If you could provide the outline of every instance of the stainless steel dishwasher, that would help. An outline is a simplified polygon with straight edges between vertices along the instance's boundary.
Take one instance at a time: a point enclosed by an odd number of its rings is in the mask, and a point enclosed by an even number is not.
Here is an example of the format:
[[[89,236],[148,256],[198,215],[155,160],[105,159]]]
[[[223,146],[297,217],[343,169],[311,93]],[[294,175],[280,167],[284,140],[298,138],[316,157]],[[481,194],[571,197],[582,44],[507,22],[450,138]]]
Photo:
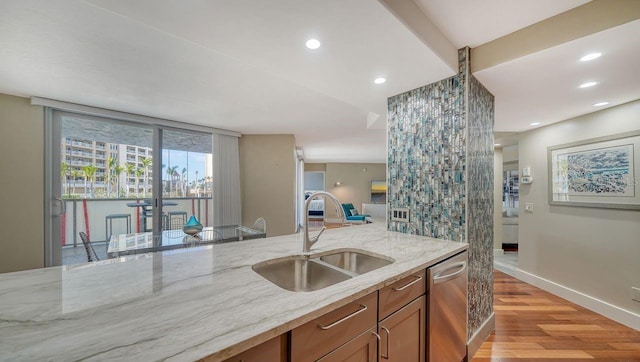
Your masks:
[[[458,362],[464,360],[466,355],[467,329],[467,312],[468,254],[466,250],[428,269],[428,319],[427,350],[428,360],[432,362]]]

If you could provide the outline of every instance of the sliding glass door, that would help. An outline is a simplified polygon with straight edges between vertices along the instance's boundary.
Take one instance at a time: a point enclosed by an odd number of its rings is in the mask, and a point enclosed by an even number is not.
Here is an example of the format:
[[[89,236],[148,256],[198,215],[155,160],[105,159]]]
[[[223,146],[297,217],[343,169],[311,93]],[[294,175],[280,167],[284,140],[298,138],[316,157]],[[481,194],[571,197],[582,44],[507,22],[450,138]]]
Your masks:
[[[100,260],[107,258],[110,238],[114,235],[147,233],[154,244],[160,244],[170,230],[180,230],[192,214],[204,225],[210,225],[213,217],[212,192],[213,188],[212,169],[212,135],[207,133],[68,112],[47,110],[47,172],[49,180],[46,186],[47,197],[45,235],[45,266],[72,264],[89,261],[81,236],[86,238]]]
[[[171,129],[162,129],[162,193],[164,217],[163,224],[163,229],[174,230],[181,229],[192,215],[205,227],[212,225],[213,217],[213,190],[214,186],[212,168],[213,164],[212,155],[212,134],[185,130]],[[169,234],[183,237],[182,233],[177,232]]]

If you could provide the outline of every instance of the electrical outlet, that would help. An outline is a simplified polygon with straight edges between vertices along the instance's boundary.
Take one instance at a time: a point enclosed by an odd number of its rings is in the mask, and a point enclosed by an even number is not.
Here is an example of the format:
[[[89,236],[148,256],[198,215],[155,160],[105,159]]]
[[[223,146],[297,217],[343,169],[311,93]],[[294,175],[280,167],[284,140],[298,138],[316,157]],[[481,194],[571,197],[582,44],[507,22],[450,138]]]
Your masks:
[[[632,299],[635,301],[640,302],[640,288],[632,287]]]
[[[533,213],[534,209],[534,204],[532,203],[525,203],[525,211],[531,213]]]
[[[396,208],[392,209],[392,221],[395,221],[407,223],[409,222],[409,209],[407,208]]]

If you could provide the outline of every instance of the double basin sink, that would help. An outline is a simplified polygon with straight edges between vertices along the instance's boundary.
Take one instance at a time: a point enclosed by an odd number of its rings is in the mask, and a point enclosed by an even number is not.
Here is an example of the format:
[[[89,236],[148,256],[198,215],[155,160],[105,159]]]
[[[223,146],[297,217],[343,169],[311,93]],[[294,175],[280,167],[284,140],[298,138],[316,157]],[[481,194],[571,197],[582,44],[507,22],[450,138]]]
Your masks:
[[[284,289],[295,292],[315,291],[390,264],[395,261],[391,258],[357,249],[341,249],[328,251],[309,256],[298,255],[269,260],[253,265],[252,269],[266,279]]]

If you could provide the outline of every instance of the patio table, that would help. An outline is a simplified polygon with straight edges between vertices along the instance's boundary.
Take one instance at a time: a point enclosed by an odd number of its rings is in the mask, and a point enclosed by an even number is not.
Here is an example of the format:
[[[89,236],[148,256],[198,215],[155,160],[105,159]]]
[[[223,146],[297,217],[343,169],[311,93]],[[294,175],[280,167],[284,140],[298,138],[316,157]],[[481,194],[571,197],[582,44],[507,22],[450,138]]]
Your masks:
[[[112,235],[110,239],[107,251],[108,258],[115,258],[120,256],[176,249],[211,244],[225,243],[229,242],[260,238],[266,238],[266,233],[241,225],[224,225],[226,226],[206,227],[200,232],[194,236],[188,235],[181,230],[166,230],[155,237],[152,232]]]
[[[140,231],[139,226],[142,225],[142,231],[147,232],[152,230],[147,228],[147,217],[150,216],[152,203],[151,200],[145,200],[141,202],[132,202],[125,204],[129,207],[133,207],[140,208],[138,219],[138,231]],[[176,202],[162,200],[162,206],[176,206],[179,204]]]

